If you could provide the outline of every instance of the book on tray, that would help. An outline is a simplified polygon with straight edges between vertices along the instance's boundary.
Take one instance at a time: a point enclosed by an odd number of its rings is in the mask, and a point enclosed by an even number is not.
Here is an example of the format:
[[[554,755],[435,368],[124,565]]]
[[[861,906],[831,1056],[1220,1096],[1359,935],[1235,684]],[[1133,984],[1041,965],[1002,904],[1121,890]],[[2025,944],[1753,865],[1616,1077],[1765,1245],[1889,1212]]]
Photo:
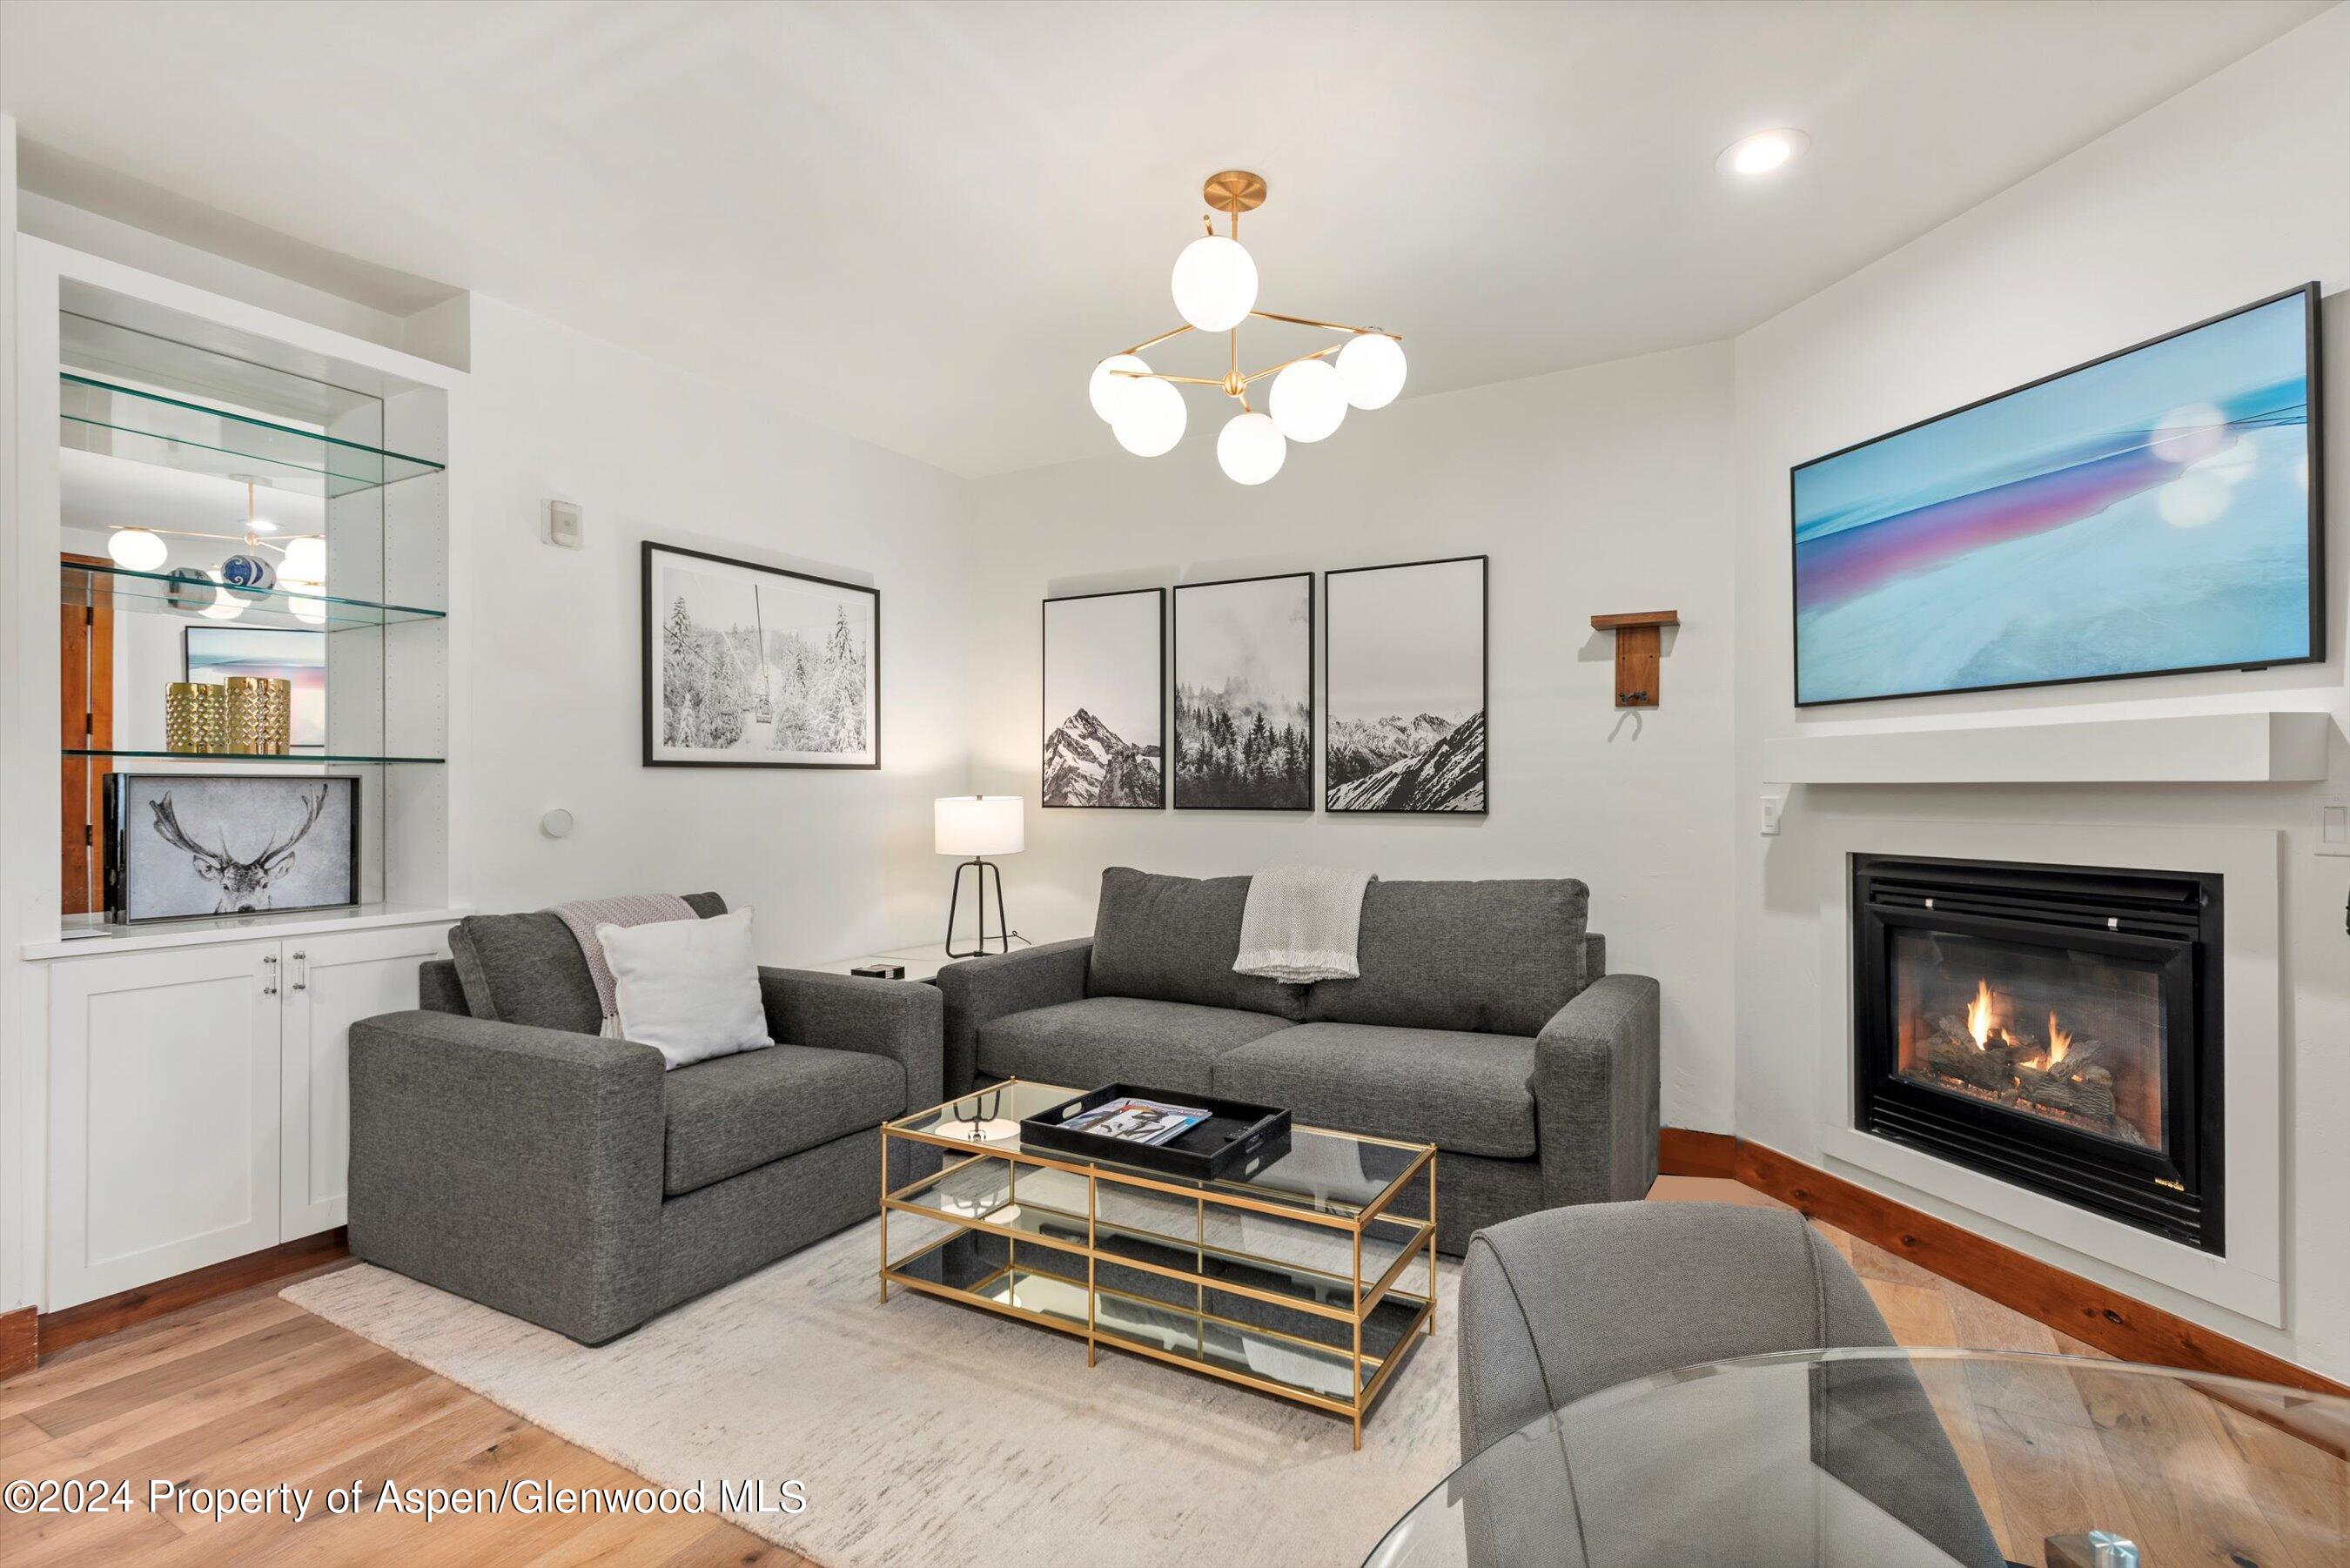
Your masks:
[[[1066,1128],[1141,1144],[1159,1145],[1211,1118],[1207,1110],[1131,1096],[1113,1100],[1066,1123]]]

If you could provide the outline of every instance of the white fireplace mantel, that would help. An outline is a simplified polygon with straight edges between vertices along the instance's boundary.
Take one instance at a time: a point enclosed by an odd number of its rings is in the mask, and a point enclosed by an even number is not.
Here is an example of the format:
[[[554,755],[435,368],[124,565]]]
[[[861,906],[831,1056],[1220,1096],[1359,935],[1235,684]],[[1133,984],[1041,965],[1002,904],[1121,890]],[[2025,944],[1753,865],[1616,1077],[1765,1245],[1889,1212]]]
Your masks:
[[[2309,782],[2324,780],[2333,721],[2327,712],[2260,711],[2100,721],[1876,731],[1766,738],[1762,743],[1762,776],[1768,783],[1832,784],[2225,783]]]

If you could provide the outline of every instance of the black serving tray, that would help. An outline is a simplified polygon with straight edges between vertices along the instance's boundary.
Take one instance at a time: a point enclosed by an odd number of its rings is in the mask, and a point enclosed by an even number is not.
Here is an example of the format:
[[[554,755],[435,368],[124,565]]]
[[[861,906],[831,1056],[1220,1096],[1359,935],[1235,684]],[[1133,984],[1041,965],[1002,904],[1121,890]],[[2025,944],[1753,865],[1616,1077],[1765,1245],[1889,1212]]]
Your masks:
[[[1114,1083],[1051,1107],[1020,1122],[1023,1143],[1196,1180],[1244,1179],[1270,1166],[1289,1152],[1293,1137],[1290,1111],[1204,1096]],[[1062,1124],[1118,1098],[1139,1098],[1209,1111],[1210,1117],[1164,1144],[1150,1145],[1066,1127]]]

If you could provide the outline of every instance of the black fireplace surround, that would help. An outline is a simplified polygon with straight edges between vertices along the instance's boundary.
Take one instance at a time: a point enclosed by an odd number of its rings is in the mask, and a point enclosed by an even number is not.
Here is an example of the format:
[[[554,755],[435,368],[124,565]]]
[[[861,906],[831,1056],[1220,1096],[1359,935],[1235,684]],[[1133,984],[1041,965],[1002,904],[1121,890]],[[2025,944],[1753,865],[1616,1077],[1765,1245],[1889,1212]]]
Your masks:
[[[2210,1252],[2223,1251],[2221,877],[2201,874],[1857,854],[1853,857],[1855,1122],[1858,1128]]]

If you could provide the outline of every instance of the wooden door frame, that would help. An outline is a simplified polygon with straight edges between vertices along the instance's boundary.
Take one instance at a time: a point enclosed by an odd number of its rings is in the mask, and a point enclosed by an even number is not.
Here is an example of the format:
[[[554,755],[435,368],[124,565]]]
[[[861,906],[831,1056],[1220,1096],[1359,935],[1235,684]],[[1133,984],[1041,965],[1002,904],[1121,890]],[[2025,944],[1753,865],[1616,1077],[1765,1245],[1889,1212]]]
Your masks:
[[[59,631],[60,672],[59,726],[61,748],[109,749],[114,745],[115,610],[110,579],[90,575],[87,593],[78,605],[61,600]],[[104,779],[113,769],[113,759],[61,756],[61,914],[69,915],[102,911],[106,903],[102,808]],[[107,558],[64,552],[60,565],[110,566]]]

